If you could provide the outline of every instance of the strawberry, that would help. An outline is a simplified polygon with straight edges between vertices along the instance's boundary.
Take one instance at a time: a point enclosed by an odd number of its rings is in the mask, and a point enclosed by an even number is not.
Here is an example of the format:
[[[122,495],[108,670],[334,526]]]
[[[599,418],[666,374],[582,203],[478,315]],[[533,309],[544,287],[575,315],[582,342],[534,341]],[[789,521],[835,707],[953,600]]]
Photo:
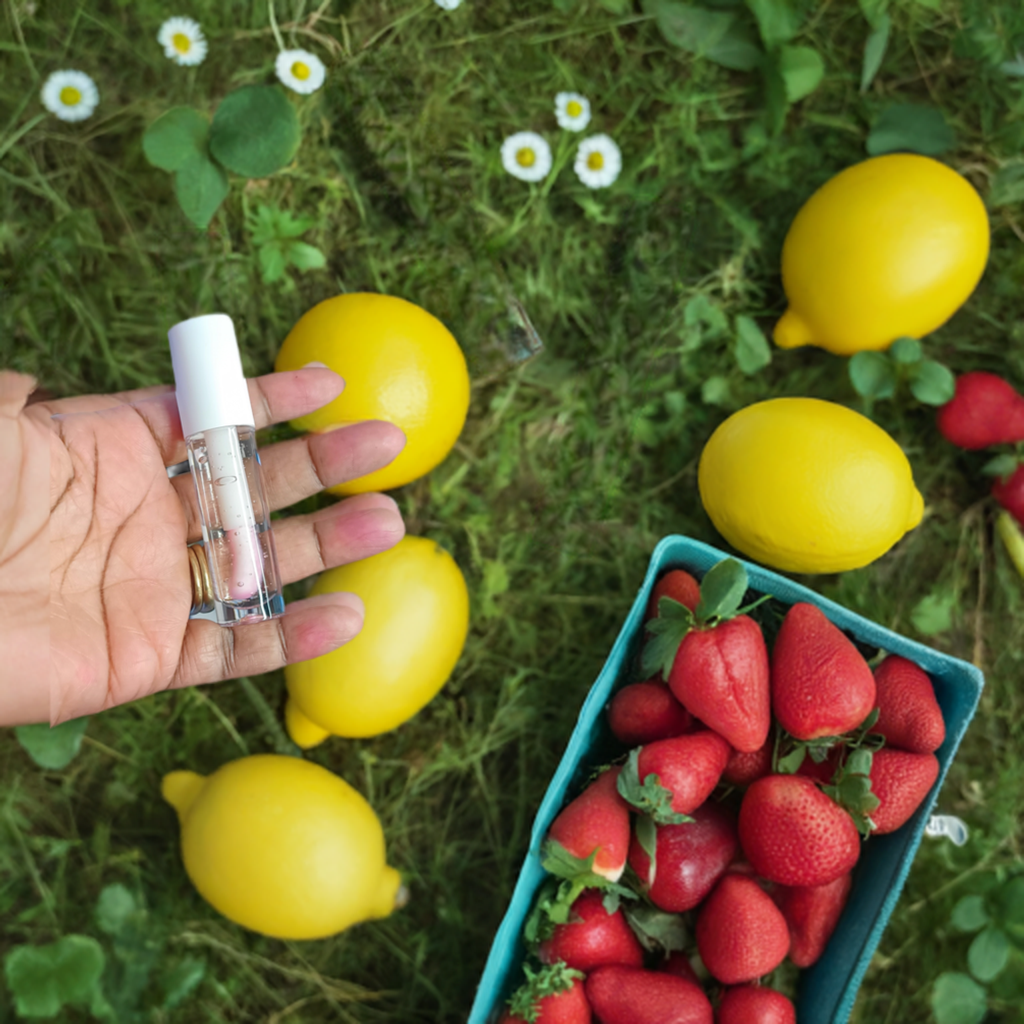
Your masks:
[[[1014,517],[1020,525],[1024,525],[1024,463],[1021,463],[1007,479],[998,478],[994,481],[991,492],[996,501]]]
[[[938,777],[939,762],[933,753],[917,754],[886,748],[874,753],[870,773],[871,789],[881,803],[870,815],[874,825],[873,834],[885,834],[896,830],[909,820],[925,798]]]
[[[1015,443],[1024,439],[1024,398],[1007,381],[994,374],[974,370],[957,378],[954,397],[937,411],[937,426],[947,440],[963,449],[974,450],[1004,443]]]
[[[559,813],[549,829],[548,838],[559,845],[574,858],[586,861],[594,854],[594,863],[589,869],[613,882],[619,879],[624,869],[630,841],[629,807],[618,793],[617,782],[621,769],[613,766],[605,771]]]
[[[727,740],[730,745],[742,752],[756,751],[764,744],[770,727],[771,709],[767,648],[760,627],[738,608],[747,590],[747,573],[736,559],[725,559],[709,570],[701,584],[701,598],[694,612],[678,603],[663,600],[660,616],[646,625],[652,636],[644,648],[642,661],[645,672],[661,672],[676,697],[691,714]]]
[[[640,879],[649,898],[660,909],[670,912],[682,912],[696,907],[707,895],[732,861],[740,848],[734,818],[716,804],[706,803],[693,812],[693,821],[676,825],[663,825],[656,828],[654,844],[655,852],[653,861],[643,844],[639,826],[630,847],[629,864]]]
[[[785,919],[772,900],[753,879],[739,874],[726,874],[720,880],[699,912],[696,925],[697,947],[704,965],[715,978],[725,984],[736,984],[754,980],[774,970],[784,959],[789,949],[790,939]]]
[[[945,740],[945,723],[928,675],[914,663],[898,655],[889,655],[874,669],[879,716],[871,731],[885,736],[887,746],[915,753],[933,753]]]
[[[670,953],[662,963],[657,967],[658,971],[683,978],[699,986],[700,980],[690,961],[689,956],[681,950],[677,950]]]
[[[582,973],[566,967],[564,963],[559,962],[546,967],[535,973],[527,966],[523,966],[527,980],[509,1001],[509,1009],[500,1019],[500,1024],[591,1024],[592,1014],[584,990]]]
[[[705,802],[718,782],[728,760],[730,751],[729,744],[718,734],[708,729],[650,743],[633,752],[619,779],[619,793],[636,808],[652,815],[660,823],[669,823],[678,820],[670,816],[688,815]]]
[[[717,1020],[719,1024],[796,1024],[796,1014],[794,1005],[785,995],[769,988],[751,985],[742,985],[727,989],[719,1006]]]
[[[588,888],[573,902],[570,920],[553,928],[550,937],[541,942],[538,948],[538,957],[545,965],[563,961],[571,968],[587,973],[596,967],[607,964],[621,964],[639,967],[643,962],[643,949],[619,908],[609,915],[604,906],[604,892]]]
[[[791,735],[803,741],[843,734],[857,727],[867,718],[875,703],[875,682],[870,668],[853,643],[815,606],[807,603],[796,603],[787,612],[774,645],[771,662],[771,693],[772,709],[781,726]]]
[[[847,873],[830,883],[815,887],[797,887],[777,886],[771,894],[787,921],[791,938],[790,959],[798,968],[807,968],[819,959],[836,927],[848,897],[852,884],[851,874]]]
[[[732,751],[722,775],[722,781],[735,786],[745,786],[771,772],[774,741],[770,737],[760,748],[752,752]]]
[[[593,1011],[602,1024],[713,1024],[713,1011],[710,1002],[698,984],[668,973],[618,966],[600,967],[589,975],[585,982],[585,991]]]
[[[794,775],[770,775],[756,781],[747,789],[741,805],[738,824],[741,847],[757,873],[770,881],[789,886],[814,886],[827,884],[850,870],[858,859],[860,848],[858,831],[850,815],[827,796],[809,779]]]
[[[617,692],[611,700],[608,710],[609,724],[613,734],[624,746],[632,747],[684,734],[693,728],[693,719],[689,712],[678,702],[667,685],[659,680],[653,679],[628,685]]]
[[[689,573],[684,570],[671,570],[662,576],[655,584],[647,607],[646,618],[650,619],[659,615],[659,599],[666,596],[687,607],[691,612],[695,611],[700,598],[700,589],[697,580]]]

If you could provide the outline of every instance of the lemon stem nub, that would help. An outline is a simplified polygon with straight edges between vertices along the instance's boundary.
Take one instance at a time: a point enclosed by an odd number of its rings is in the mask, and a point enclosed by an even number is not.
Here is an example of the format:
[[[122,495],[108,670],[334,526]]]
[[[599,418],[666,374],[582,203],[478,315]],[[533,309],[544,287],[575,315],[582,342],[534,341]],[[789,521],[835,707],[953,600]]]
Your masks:
[[[781,348],[788,349],[807,345],[813,341],[813,336],[810,326],[797,314],[790,307],[785,312],[773,329],[773,340]]]
[[[326,729],[309,719],[299,708],[294,700],[290,699],[286,702],[285,711],[285,725],[289,736],[295,744],[305,751],[325,741],[331,733]]]
[[[168,773],[163,779],[161,785],[161,795],[177,812],[179,819],[183,820],[198,794],[203,787],[206,781],[205,777],[194,772],[185,770]]]
[[[915,528],[922,520],[924,512],[924,502],[923,497],[917,489],[913,488],[912,490],[910,512],[907,524],[907,530]]]

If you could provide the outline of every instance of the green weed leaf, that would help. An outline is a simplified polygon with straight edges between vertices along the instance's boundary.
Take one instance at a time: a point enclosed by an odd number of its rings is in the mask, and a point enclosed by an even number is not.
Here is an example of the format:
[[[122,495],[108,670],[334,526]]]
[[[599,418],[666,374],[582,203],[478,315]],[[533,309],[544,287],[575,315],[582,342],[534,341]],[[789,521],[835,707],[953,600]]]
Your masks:
[[[767,49],[773,49],[787,42],[795,36],[799,27],[799,22],[797,14],[789,0],[746,0],[746,5],[754,14],[762,41]]]
[[[987,1014],[987,998],[986,991],[968,976],[958,972],[943,972],[936,980],[932,989],[931,1004],[936,1024],[979,1024]]]
[[[15,946],[6,957],[4,965],[7,984],[13,996],[18,1014],[23,1017],[53,1017],[67,1004],[88,1005],[98,992],[105,961],[103,950],[95,939],[81,935],[66,935],[53,944],[38,946]]]
[[[887,16],[888,4],[889,0],[859,0],[859,4],[861,11],[869,25],[873,28],[877,27],[883,17]]]
[[[1004,924],[1018,928],[1024,929],[1024,875],[1018,875],[1005,883],[1000,890],[998,901],[1000,916]]]
[[[209,121],[194,108],[183,106],[169,109],[147,128],[142,139],[143,151],[148,161],[155,166],[169,172],[177,171],[192,156],[205,153],[210,129]]]
[[[114,936],[121,932],[136,914],[138,908],[135,898],[127,888],[120,884],[113,884],[105,887],[100,893],[95,912],[97,925],[104,933]]]
[[[282,246],[276,242],[271,242],[263,245],[259,248],[258,257],[262,280],[266,283],[273,283],[281,279],[284,275],[287,263],[286,257]]]
[[[52,728],[46,723],[16,727],[14,731],[16,738],[35,763],[42,768],[52,770],[60,770],[66,767],[79,752],[89,721],[89,717],[82,717],[61,724]]]
[[[848,371],[850,379],[855,391],[863,397],[874,400],[891,398],[896,392],[896,376],[891,362],[884,353],[873,351],[862,351],[854,354],[849,360]]]
[[[230,171],[251,178],[265,178],[288,164],[294,156],[300,141],[300,126],[294,109],[281,87],[258,85],[244,87],[231,93],[222,101],[214,115],[210,131],[210,149],[216,159]]]
[[[187,218],[200,230],[205,230],[229,191],[228,179],[222,168],[202,153],[192,155],[175,173],[175,192],[180,205]]]
[[[971,933],[978,931],[989,923],[990,919],[983,896],[978,895],[970,895],[961,898],[954,907],[951,916],[951,922],[954,928],[962,932]]]
[[[599,0],[600,6],[611,13],[618,15],[623,15],[629,12],[633,9],[633,0]]]
[[[654,15],[657,26],[667,42],[697,56],[705,58],[733,70],[750,71],[761,61],[762,53],[750,28],[733,11],[713,10],[673,0],[644,0],[642,6],[645,14]]]
[[[736,319],[736,332],[735,355],[739,368],[745,375],[753,375],[771,363],[772,356],[770,347],[763,333],[754,320],[749,317],[740,315]]]
[[[164,995],[162,1009],[169,1010],[175,1008],[186,1000],[200,984],[205,975],[206,963],[203,959],[195,957],[185,957],[163,972],[160,981],[160,987]]]
[[[1005,968],[1010,952],[1010,944],[1004,932],[997,927],[989,926],[979,933],[972,942],[968,950],[968,967],[976,979],[983,982],[990,982]]]
[[[922,346],[918,340],[910,337],[902,337],[895,340],[886,352],[892,361],[900,365],[911,365],[919,362],[923,358]]]
[[[892,152],[905,151],[935,157],[954,147],[956,137],[938,108],[915,104],[898,104],[887,108],[876,120],[867,139],[866,148],[869,155],[874,156]]]
[[[988,196],[988,206],[995,208],[1024,202],[1024,161],[1003,166],[991,179]]]
[[[701,399],[706,404],[714,406],[725,406],[731,401],[731,389],[728,379],[719,375],[713,375],[705,380],[701,389]]]
[[[910,389],[915,398],[922,403],[933,406],[942,406],[952,399],[955,393],[955,375],[945,366],[937,361],[925,359],[913,366],[910,375]]]
[[[301,242],[291,242],[286,249],[288,261],[302,271],[323,268],[326,264],[326,258],[323,252],[315,246]]]
[[[733,616],[739,607],[749,585],[746,570],[738,560],[731,558],[726,558],[717,563],[704,576],[700,585],[700,598],[695,614],[697,622],[703,624],[715,619],[722,620]]]
[[[955,594],[948,591],[934,591],[921,599],[910,613],[911,621],[917,631],[926,636],[935,636],[947,631],[952,627],[953,613],[957,604]]]
[[[784,84],[786,97],[789,103],[796,103],[816,90],[824,77],[825,69],[823,60],[817,51],[808,46],[783,46],[779,53],[779,69]]]
[[[881,67],[888,46],[891,29],[891,20],[887,14],[882,14],[873,28],[865,43],[860,86],[860,93],[866,93]]]

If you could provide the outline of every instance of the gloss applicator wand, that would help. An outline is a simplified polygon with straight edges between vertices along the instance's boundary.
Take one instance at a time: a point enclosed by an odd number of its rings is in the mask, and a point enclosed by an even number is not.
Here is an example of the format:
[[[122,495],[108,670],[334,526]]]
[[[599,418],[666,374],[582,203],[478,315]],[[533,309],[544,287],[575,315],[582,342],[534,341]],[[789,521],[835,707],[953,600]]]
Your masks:
[[[225,625],[267,620],[284,614],[284,601],[255,435],[255,423],[232,320],[225,314],[208,314],[177,323],[168,333],[174,373],[177,403],[202,525],[203,542],[213,589],[213,609],[218,623]]]

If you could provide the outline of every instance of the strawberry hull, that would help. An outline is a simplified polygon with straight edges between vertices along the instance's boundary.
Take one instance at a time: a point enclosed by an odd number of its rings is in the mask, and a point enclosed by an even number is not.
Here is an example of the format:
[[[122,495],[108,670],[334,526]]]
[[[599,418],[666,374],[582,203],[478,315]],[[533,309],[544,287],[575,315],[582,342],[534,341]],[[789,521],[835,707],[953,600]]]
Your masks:
[[[828,619],[862,645],[901,655],[923,668],[932,681],[945,726],[945,740],[936,752],[940,773],[926,798],[908,822],[890,834],[872,837],[866,844],[852,875],[852,890],[844,912],[820,960],[802,973],[796,1001],[797,1019],[822,1024],[844,1024],[849,1019],[862,978],[899,897],[941,785],[977,705],[984,679],[976,668],[892,632],[771,571],[744,561],[750,585],[746,602],[767,593],[788,606],[803,601],[820,608]],[[591,770],[623,751],[610,732],[605,709],[612,695],[623,686],[640,678],[637,667],[646,609],[657,579],[670,569],[683,569],[699,577],[729,554],[679,535],[664,538],[654,551],[644,582],[600,675],[587,696],[568,745],[535,818],[529,847],[507,912],[497,932],[467,1024],[492,1024],[499,1018],[507,998],[520,981],[525,950],[522,929],[539,888],[547,876],[540,863],[540,849],[551,823],[565,804],[581,791]]]

